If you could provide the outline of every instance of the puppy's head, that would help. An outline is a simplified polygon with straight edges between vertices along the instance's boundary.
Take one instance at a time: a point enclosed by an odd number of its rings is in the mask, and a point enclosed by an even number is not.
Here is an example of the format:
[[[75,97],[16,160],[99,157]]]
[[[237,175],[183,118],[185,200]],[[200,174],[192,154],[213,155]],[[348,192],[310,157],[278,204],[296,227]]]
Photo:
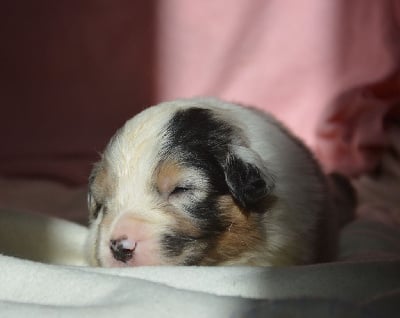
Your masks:
[[[274,185],[273,178],[256,153],[251,150],[242,131],[215,109],[195,105],[167,104],[149,108],[126,123],[116,134],[107,147],[100,162],[95,165],[90,179],[88,200],[90,212],[90,232],[88,244],[92,264],[103,266],[171,265],[251,264],[261,250],[265,237],[262,219],[269,203]]]

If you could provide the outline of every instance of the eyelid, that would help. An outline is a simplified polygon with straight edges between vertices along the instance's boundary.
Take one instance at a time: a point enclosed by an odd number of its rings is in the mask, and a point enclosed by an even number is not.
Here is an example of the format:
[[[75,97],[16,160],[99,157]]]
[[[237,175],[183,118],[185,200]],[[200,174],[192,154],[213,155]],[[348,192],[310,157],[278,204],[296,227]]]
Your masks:
[[[181,183],[177,183],[170,193],[169,192],[168,196],[177,196],[187,192],[195,190],[195,186],[191,183],[187,183],[183,182]]]
[[[103,208],[103,204],[95,202],[95,208],[93,214],[94,218],[97,218],[98,216],[98,215]]]
[[[88,205],[90,210],[93,211],[92,214],[95,219],[99,216],[98,215],[103,208],[104,210],[104,208],[103,204],[98,202],[90,192],[88,195],[87,201],[88,199]]]
[[[170,195],[182,193],[186,192],[193,189],[189,188],[191,187],[183,186],[177,186],[171,191]]]

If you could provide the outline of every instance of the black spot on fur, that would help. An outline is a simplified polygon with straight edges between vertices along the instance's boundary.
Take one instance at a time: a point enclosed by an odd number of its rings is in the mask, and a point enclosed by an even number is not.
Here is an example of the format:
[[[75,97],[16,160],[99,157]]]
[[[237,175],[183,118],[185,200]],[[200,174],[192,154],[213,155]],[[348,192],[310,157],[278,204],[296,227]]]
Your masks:
[[[181,235],[171,234],[168,234],[164,235],[161,241],[162,249],[166,255],[166,256],[171,257],[176,257],[182,254],[182,252],[187,246],[189,244],[193,241],[188,238],[188,237]]]
[[[172,232],[172,233],[164,235],[161,240],[161,244],[163,253],[166,257],[177,257],[181,256],[184,251],[189,249],[190,253],[187,254],[182,261],[181,265],[196,265],[200,263],[204,256],[205,252],[208,248],[208,245],[204,239],[200,237],[198,238],[193,237],[180,233]]]
[[[205,171],[215,183],[215,186],[224,186],[220,178],[223,174],[222,168],[219,163],[227,153],[229,145],[232,141],[234,130],[231,126],[222,121],[215,118],[210,110],[193,107],[188,109],[178,111],[169,122],[165,133],[167,138],[164,138],[167,142],[164,147],[164,154],[178,154],[183,163],[196,167]]]
[[[167,257],[176,257],[181,255],[184,249],[192,245],[195,240],[195,239],[190,237],[183,234],[170,233],[172,234],[168,234],[164,235],[161,241],[161,245],[163,246],[163,250]]]
[[[161,156],[165,158],[171,157],[179,159],[181,164],[196,168],[205,173],[208,179],[210,186],[210,193],[205,207],[197,207],[196,212],[210,218],[215,211],[210,210],[217,196],[229,193],[229,189],[225,181],[224,171],[221,163],[224,159],[228,151],[228,147],[231,142],[234,131],[232,127],[222,121],[215,118],[210,110],[198,108],[194,107],[177,112],[170,121],[165,131],[165,142]]]
[[[171,120],[168,126],[169,131],[174,142],[178,144],[183,144],[186,146],[194,147],[198,146],[203,147],[206,145],[216,149],[226,146],[231,140],[233,132],[233,128],[222,121],[217,119],[213,115],[211,110],[193,107],[183,110],[177,111]]]

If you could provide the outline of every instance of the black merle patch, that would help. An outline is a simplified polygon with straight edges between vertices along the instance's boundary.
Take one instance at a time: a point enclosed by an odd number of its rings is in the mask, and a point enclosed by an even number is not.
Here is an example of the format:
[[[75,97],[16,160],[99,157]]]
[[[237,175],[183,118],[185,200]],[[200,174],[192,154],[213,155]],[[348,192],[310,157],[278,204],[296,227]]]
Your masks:
[[[229,189],[225,181],[224,170],[220,162],[223,161],[228,151],[228,147],[232,140],[234,133],[234,129],[224,122],[217,119],[213,115],[211,110],[193,107],[188,109],[177,111],[168,124],[164,134],[164,144],[161,157],[164,159],[171,158],[178,159],[181,164],[190,167],[194,167],[206,174],[210,185],[208,196],[200,202],[194,202],[189,206],[186,207],[187,212],[199,220],[198,224],[204,233],[211,236],[223,232],[223,226],[218,214],[217,200],[219,196],[229,194]]]
[[[192,245],[195,240],[187,236],[184,235],[172,234],[173,233],[164,235],[161,241],[161,245],[163,246],[163,250],[166,255],[170,257],[176,257],[181,255],[183,250],[191,245]]]
[[[234,130],[230,125],[214,117],[211,110],[194,107],[178,111],[176,113],[167,125],[164,152],[166,154],[179,153],[180,158],[187,164],[201,169],[210,172],[219,177],[222,172],[221,169],[217,169],[218,161],[222,160],[228,151],[228,146],[232,141]]]
[[[224,172],[220,162],[223,161],[228,151],[228,147],[232,140],[234,133],[233,127],[215,118],[210,110],[193,107],[185,110],[178,111],[168,123],[165,135],[165,142],[162,157],[178,157],[180,162],[184,165],[197,168],[205,173],[208,177],[214,193],[220,195],[228,193],[228,189],[224,179]]]
[[[212,239],[205,237],[194,237],[181,233],[176,232],[172,232],[164,235],[161,240],[162,251],[165,256],[170,258],[177,257],[182,257],[182,261],[181,265],[198,265],[207,253],[208,250],[214,245]]]

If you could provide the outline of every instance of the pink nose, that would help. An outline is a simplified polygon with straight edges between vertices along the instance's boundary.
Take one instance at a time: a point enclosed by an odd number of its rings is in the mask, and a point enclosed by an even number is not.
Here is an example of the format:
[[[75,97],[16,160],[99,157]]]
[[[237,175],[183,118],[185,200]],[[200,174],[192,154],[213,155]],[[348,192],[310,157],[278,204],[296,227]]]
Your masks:
[[[133,257],[137,244],[135,241],[129,240],[127,236],[124,235],[117,239],[111,239],[110,242],[110,249],[114,258],[119,261],[126,263],[128,261]]]

